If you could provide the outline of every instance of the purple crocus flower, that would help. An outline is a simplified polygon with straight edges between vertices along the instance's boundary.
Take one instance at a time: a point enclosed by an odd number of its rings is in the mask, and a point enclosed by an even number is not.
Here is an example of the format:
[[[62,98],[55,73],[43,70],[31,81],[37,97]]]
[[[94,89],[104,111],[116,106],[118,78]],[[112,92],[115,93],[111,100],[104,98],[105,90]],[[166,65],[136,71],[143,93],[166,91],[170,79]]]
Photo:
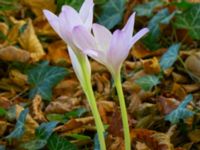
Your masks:
[[[101,63],[107,67],[112,74],[113,75],[118,74],[120,71],[123,62],[127,57],[132,46],[134,44],[149,31],[147,27],[142,29],[133,36],[132,37],[135,17],[135,13],[133,13],[128,20],[127,24],[126,24],[122,30],[117,30],[112,34],[108,29],[101,25],[97,24],[93,24],[92,29],[93,31],[93,35],[87,30],[81,26],[78,26],[73,29],[73,39],[76,46],[88,55],[97,61]]]

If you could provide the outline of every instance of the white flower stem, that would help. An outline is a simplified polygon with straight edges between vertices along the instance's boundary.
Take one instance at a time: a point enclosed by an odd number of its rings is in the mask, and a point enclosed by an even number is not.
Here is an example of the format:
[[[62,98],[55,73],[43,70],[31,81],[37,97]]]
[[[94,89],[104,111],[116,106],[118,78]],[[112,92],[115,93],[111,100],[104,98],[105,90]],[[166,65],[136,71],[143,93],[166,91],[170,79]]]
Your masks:
[[[85,85],[86,83],[85,87],[86,87],[84,92],[86,93],[86,96],[90,105],[91,110],[94,117],[96,127],[99,141],[100,147],[101,150],[106,150],[106,146],[104,138],[104,134],[105,130],[99,113],[98,110],[97,106],[96,101],[92,87],[91,81],[90,80],[90,76],[88,76],[88,72],[86,71],[88,71],[87,67],[86,62],[83,61],[86,59],[82,59],[80,60],[79,58],[80,62],[82,68],[83,74],[85,81]]]
[[[121,112],[122,121],[123,125],[124,135],[125,146],[125,150],[131,150],[131,143],[130,134],[128,120],[126,106],[123,92],[122,88],[121,79],[120,73],[119,73],[116,75],[115,76],[114,80],[118,95],[119,99],[119,101]]]

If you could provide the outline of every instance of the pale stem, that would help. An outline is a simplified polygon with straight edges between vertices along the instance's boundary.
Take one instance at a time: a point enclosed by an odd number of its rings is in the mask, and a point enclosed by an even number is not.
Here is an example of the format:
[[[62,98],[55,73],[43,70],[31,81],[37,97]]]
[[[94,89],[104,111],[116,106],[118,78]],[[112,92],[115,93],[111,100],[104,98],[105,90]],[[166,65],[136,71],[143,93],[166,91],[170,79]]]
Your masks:
[[[99,141],[101,150],[106,150],[106,146],[104,138],[104,134],[105,130],[100,116],[98,110],[95,97],[93,92],[92,85],[90,79],[88,75],[87,68],[86,64],[85,59],[79,59],[83,73],[83,74],[85,81],[86,86],[85,84],[85,86],[86,88],[84,92],[86,93],[86,96],[89,102],[92,113],[94,117],[96,127]]]
[[[128,120],[126,106],[123,92],[122,88],[121,79],[120,73],[117,73],[117,76],[116,74],[114,80],[118,95],[119,99],[119,101],[121,112],[122,121],[123,125],[124,135],[125,146],[125,150],[131,150],[131,143],[130,134]]]

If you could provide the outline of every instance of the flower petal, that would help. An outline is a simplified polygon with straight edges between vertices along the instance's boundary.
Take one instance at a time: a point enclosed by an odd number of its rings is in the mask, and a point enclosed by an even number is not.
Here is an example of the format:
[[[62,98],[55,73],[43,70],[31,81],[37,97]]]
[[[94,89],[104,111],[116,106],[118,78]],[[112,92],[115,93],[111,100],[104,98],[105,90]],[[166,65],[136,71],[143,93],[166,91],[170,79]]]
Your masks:
[[[111,44],[109,50],[107,54],[107,58],[109,59],[108,61],[112,64],[113,68],[113,69],[115,72],[119,71],[119,70],[121,66],[121,65],[128,55],[129,51],[128,47],[129,45],[130,38],[128,38],[125,32],[120,30],[116,30],[113,34],[111,41]]]
[[[73,42],[75,43],[78,48],[84,52],[85,50],[92,49],[96,49],[96,43],[94,38],[90,32],[83,26],[77,26],[73,29],[72,34]]]
[[[129,44],[129,48],[131,48],[133,44],[134,44],[148,32],[149,32],[149,29],[148,28],[144,28],[142,29],[133,36]]]
[[[110,44],[112,36],[111,32],[106,28],[104,26],[94,23],[92,29],[93,27],[93,31],[95,39],[98,45],[98,49],[104,51],[108,51]]]
[[[87,67],[87,72],[90,79],[91,77],[91,67],[87,56],[81,53],[79,53],[79,58],[77,56],[73,49],[69,46],[68,45],[68,50],[69,54],[72,64],[73,68],[78,79],[81,84],[82,88],[85,90],[87,90],[85,86],[86,85],[85,82],[83,73],[82,68],[80,62],[80,60],[78,59],[84,59],[84,62],[87,64],[85,64]]]
[[[93,0],[85,0],[80,9],[79,13],[80,17],[82,20],[85,27],[89,30],[91,29],[93,20],[93,9],[94,5]]]
[[[129,18],[126,24],[122,30],[122,31],[126,32],[126,33],[128,37],[132,37],[134,27],[135,17],[135,11]]]
[[[58,17],[51,12],[47,10],[43,10],[43,12],[48,21],[57,34],[59,34],[59,36],[61,36],[59,26],[59,21]]]
[[[72,31],[72,29],[76,26],[81,25],[84,23],[81,20],[81,19],[77,11],[71,7],[67,5],[66,5],[62,7],[62,10],[59,16],[60,21],[61,19],[61,23],[63,23],[67,29]]]

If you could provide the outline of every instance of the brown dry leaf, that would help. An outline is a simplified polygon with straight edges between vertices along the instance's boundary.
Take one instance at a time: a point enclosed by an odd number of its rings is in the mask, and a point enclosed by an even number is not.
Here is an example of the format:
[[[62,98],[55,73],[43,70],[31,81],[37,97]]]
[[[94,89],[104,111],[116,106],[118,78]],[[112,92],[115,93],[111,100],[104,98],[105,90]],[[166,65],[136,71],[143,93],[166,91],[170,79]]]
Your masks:
[[[33,119],[34,119],[40,122],[46,122],[47,121],[42,111],[42,105],[43,107],[42,99],[40,95],[36,95],[33,100],[32,103],[32,109]]]
[[[123,138],[119,137],[114,137],[110,135],[108,137],[108,144],[109,142],[108,146],[108,150],[124,150],[125,146],[124,147],[124,142]]]
[[[132,93],[132,95],[127,98],[127,100],[130,99],[130,102],[128,108],[128,112],[132,113],[137,110],[138,106],[139,108],[141,104],[142,103],[140,98],[139,97],[136,93]]]
[[[180,74],[173,72],[172,74],[174,82],[179,83],[187,83],[188,81],[188,79],[184,76]]]
[[[193,84],[186,84],[182,85],[184,89],[185,89],[187,93],[191,93],[199,90],[200,88],[200,84],[199,83],[195,84],[197,83]]]
[[[78,89],[78,88],[80,85],[77,79],[78,78],[70,78],[72,79],[68,78],[70,79],[63,80],[59,83],[58,84],[54,89],[55,96],[58,96],[56,95],[61,96],[59,95],[65,96],[63,95],[70,97],[72,97],[74,94]]]
[[[140,142],[136,142],[136,150],[152,150],[144,143]]]
[[[40,16],[35,19],[33,21],[34,28],[37,34],[41,35],[50,36],[54,36],[58,37],[58,36],[51,26],[50,25],[48,21],[43,17],[45,16]]]
[[[57,42],[53,42],[53,43],[48,45],[48,54],[47,56],[49,60],[55,64],[64,64],[68,66],[70,65],[71,67],[71,62],[69,57],[67,53],[67,48],[66,44],[62,41],[55,41]]]
[[[10,70],[9,75],[10,78],[13,82],[14,83],[19,86],[22,87],[26,86],[28,83],[28,79],[27,75],[21,73],[19,70],[13,69],[14,70]]]
[[[100,115],[104,123],[108,123],[108,115],[107,117],[108,113],[109,113],[113,112],[116,106],[116,104],[114,102],[110,101],[98,101],[97,104]]]
[[[144,71],[148,74],[155,74],[160,72],[161,71],[160,66],[160,65],[157,58],[155,57],[153,57],[153,58],[141,61],[143,62]]]
[[[188,137],[190,138],[191,142],[196,143],[200,142],[200,129],[195,129],[195,130],[188,132]]]
[[[160,56],[168,49],[164,48],[154,51],[152,51],[145,49],[143,45],[139,43],[135,44],[131,51],[131,55],[136,58],[138,59],[152,56]]]
[[[28,141],[33,138],[34,138],[35,134],[35,129],[39,126],[37,122],[28,114],[26,118],[25,128],[25,132],[23,136],[20,140],[24,142],[27,141]],[[23,112],[24,108],[22,106],[18,105],[16,105],[16,118],[18,118],[22,110]]]
[[[178,101],[174,98],[168,98],[161,96],[157,98],[157,100],[158,108],[161,109],[159,110],[165,114],[165,115],[170,113],[172,111],[177,108],[180,103],[179,101]]]
[[[51,10],[49,11],[55,12],[56,8],[55,1],[53,0],[20,0],[20,2],[21,4],[26,6],[29,7],[36,16],[41,16],[43,15],[43,11],[42,13],[43,9],[44,9]]]
[[[4,134],[8,126],[9,125],[10,125],[7,121],[1,120],[0,121],[0,136],[1,138]]]
[[[59,98],[58,98],[55,100],[50,102],[48,106],[47,107],[46,106],[45,113],[65,113],[70,111],[74,109],[75,108],[79,107],[80,105],[81,100],[77,98],[67,97],[68,96],[63,96]]]
[[[186,59],[185,64],[186,68],[194,75],[198,77],[200,77],[200,65],[199,67],[200,61],[200,52],[197,52],[193,54]]]
[[[7,36],[9,28],[7,24],[3,22],[0,22],[0,33],[1,33],[5,36]],[[0,38],[0,43],[3,43],[4,40],[1,40]]]
[[[7,109],[11,107],[12,103],[10,100],[1,93],[0,98],[0,104],[1,108]]]
[[[45,52],[40,42],[35,33],[34,27],[33,27],[31,19],[28,19],[27,26],[24,31],[25,32],[21,33],[19,38],[18,39],[19,42],[22,47],[23,48],[30,52],[31,54],[32,61],[35,62],[41,60],[41,58],[43,58],[45,54]]]
[[[4,61],[15,61],[24,62],[28,62],[30,59],[30,53],[24,50],[17,48],[13,46],[10,46],[0,49],[0,59]]]
[[[132,141],[137,141],[145,143],[150,149],[155,150],[172,150],[174,149],[172,143],[171,145],[170,136],[168,134],[157,132],[152,130],[144,129],[132,129],[131,131],[131,135]]]
[[[183,86],[177,83],[174,83],[172,87],[171,92],[173,94],[180,99],[183,99],[187,94],[187,93]]]
[[[99,63],[95,61],[91,61],[91,64],[92,72],[96,73],[95,72],[101,73],[104,72],[108,72],[108,69],[107,71],[106,67]]]
[[[87,117],[86,117],[74,119],[69,120],[68,122],[63,125],[56,127],[55,131],[59,132],[63,132],[61,133],[66,132],[64,133],[68,132],[68,133],[72,130],[79,128],[80,129],[84,129],[84,126],[89,125],[94,123],[94,121],[93,117],[89,117],[91,116]]]

